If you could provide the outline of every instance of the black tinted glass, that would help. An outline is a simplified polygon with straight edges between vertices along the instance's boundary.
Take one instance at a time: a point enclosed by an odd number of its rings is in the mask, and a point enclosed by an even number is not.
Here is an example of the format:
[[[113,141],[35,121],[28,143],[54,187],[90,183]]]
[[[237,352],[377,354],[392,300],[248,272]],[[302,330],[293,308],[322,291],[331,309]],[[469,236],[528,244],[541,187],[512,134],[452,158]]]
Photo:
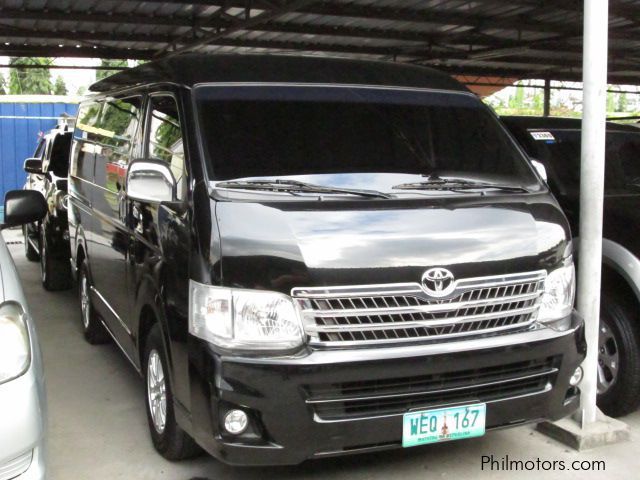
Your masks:
[[[543,160],[548,167],[550,177],[553,176],[561,188],[579,188],[580,178],[581,132],[577,130],[548,130],[552,138],[534,142],[536,152],[532,155]],[[605,158],[605,189],[610,192],[624,188],[635,179],[640,180],[640,132],[618,132],[608,131],[606,135]],[[536,132],[530,131],[531,136]]]
[[[196,91],[202,138],[214,178],[218,180],[247,177],[353,173],[395,173],[426,174],[443,171],[508,177],[521,184],[536,183],[531,170],[495,119],[479,100],[469,95],[368,88],[324,87],[198,87]]]

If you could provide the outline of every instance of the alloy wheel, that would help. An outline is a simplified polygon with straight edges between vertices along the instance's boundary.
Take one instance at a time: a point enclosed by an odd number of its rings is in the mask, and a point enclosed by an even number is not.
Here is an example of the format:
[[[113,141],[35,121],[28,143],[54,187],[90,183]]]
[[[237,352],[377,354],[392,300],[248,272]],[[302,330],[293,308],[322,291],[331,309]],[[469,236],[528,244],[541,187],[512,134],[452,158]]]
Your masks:
[[[602,394],[606,392],[615,384],[619,371],[619,353],[618,344],[614,335],[611,329],[607,323],[601,319],[599,333],[598,358],[598,381],[597,390],[598,394]]]
[[[161,360],[159,353],[154,348],[149,354],[147,366],[147,394],[149,407],[153,424],[156,431],[161,435],[164,431],[166,423],[167,406],[166,391],[166,382]]]

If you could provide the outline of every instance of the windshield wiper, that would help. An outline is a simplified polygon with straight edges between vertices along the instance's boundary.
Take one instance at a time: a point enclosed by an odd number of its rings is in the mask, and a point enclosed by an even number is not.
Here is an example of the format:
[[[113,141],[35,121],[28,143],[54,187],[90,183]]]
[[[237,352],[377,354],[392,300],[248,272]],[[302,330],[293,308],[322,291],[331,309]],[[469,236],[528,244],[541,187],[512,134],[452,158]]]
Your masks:
[[[330,187],[293,180],[279,179],[273,180],[248,180],[228,181],[216,182],[215,187],[251,190],[264,190],[277,192],[294,193],[340,194],[356,195],[364,197],[375,198],[381,198],[388,199],[394,197],[389,194],[373,190],[365,190],[345,188]]]
[[[493,189],[510,192],[527,192],[525,188],[517,186],[497,184],[487,182],[483,182],[460,179],[448,179],[437,177],[431,178],[425,181],[399,184],[392,187],[393,189],[410,190],[446,190],[453,191],[464,190]]]

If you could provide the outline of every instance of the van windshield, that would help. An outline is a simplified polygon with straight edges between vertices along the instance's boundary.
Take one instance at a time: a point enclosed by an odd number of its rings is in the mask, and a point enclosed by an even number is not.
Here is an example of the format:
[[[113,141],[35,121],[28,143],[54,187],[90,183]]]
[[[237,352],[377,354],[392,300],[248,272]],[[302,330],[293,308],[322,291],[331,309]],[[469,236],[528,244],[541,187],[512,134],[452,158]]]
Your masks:
[[[194,92],[203,146],[210,168],[210,178],[219,181],[253,178],[292,178],[325,186],[373,189],[388,192],[398,185],[415,185],[426,177],[465,179],[537,190],[541,186],[525,159],[488,109],[476,98],[469,94],[419,90],[340,86],[205,86],[197,86]]]

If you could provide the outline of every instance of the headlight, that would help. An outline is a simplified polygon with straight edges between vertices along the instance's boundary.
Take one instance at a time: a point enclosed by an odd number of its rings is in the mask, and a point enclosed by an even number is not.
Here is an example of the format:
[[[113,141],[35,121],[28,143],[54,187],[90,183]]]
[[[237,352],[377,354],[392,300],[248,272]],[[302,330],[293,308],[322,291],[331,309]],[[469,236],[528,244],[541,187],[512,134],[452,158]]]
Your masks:
[[[189,333],[219,346],[232,349],[264,350],[290,349],[301,345],[303,341],[302,327],[299,313],[291,298],[281,293],[256,290],[234,289],[210,286],[190,281]]]
[[[18,303],[10,301],[0,304],[0,384],[8,381],[20,376],[28,369],[30,362],[30,351],[29,338],[26,324],[24,318],[25,312]]]
[[[538,321],[543,322],[551,322],[568,316],[571,312],[573,307],[575,294],[575,271],[572,259],[569,259],[564,266],[550,272],[546,278],[544,286],[544,291],[541,297],[540,306],[538,314]]]

